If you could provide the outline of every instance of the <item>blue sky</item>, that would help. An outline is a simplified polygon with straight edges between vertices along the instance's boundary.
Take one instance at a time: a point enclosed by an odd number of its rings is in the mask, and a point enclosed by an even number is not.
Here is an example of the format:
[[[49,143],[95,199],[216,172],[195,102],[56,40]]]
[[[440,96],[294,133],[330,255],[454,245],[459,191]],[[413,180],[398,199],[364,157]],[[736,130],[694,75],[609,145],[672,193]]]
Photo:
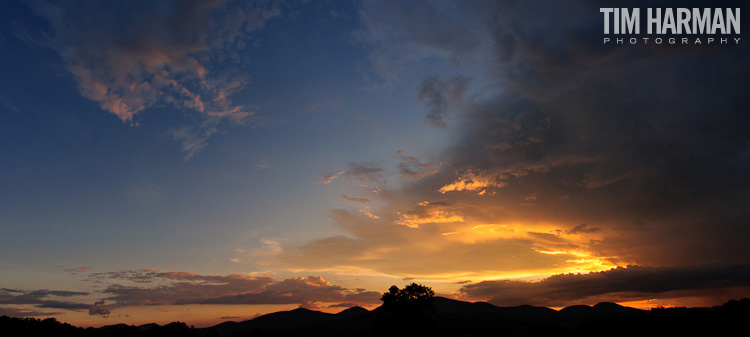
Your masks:
[[[128,259],[129,250],[145,250],[152,254],[173,256],[178,251],[203,240],[212,233],[226,236],[212,244],[216,250],[239,242],[229,242],[238,230],[276,236],[286,231],[326,227],[325,211],[310,219],[282,214],[291,206],[302,212],[314,212],[331,204],[337,195],[314,184],[317,174],[355,159],[380,161],[410,143],[417,150],[434,142],[435,131],[427,130],[416,136],[405,131],[419,128],[423,111],[416,98],[410,82],[378,90],[367,87],[382,85],[368,67],[366,55],[352,37],[354,9],[349,5],[333,9],[321,3],[294,7],[294,13],[269,21],[266,27],[251,37],[255,46],[244,51],[251,62],[238,66],[249,79],[246,89],[232,97],[233,101],[253,108],[257,118],[243,125],[219,121],[220,132],[206,141],[206,147],[188,160],[169,131],[198,123],[195,116],[168,106],[157,106],[137,116],[138,127],[124,124],[78,93],[76,85],[57,54],[43,46],[31,45],[11,36],[4,42],[12,53],[3,53],[3,95],[14,108],[7,109],[3,133],[4,184],[11,193],[3,193],[3,213],[15,224],[8,246],[12,252],[31,245],[42,248],[40,260],[52,264],[49,254],[58,255],[59,245],[80,247],[76,252],[63,251],[60,259],[86,259],[90,251],[119,247],[101,257],[136,265],[142,258]],[[4,20],[8,26],[19,25],[30,34],[51,34],[25,4],[19,4],[6,14],[15,19]],[[339,12],[349,20],[331,16],[331,11]],[[372,83],[362,80],[367,74],[373,78]],[[36,93],[45,92],[43,100]]]
[[[584,1],[516,3],[512,1],[436,2],[372,1],[249,2],[199,1],[134,2],[6,1],[0,5],[0,269],[0,314],[57,318],[83,325],[182,320],[202,324],[300,306],[332,311],[354,304],[372,308],[388,286],[414,280],[434,287],[440,295],[501,305],[535,304],[555,307],[606,300],[643,307],[659,305],[712,305],[747,293],[747,181],[743,177],[749,166],[746,106],[748,65],[746,45],[602,45],[600,5]],[[654,289],[648,277],[676,286]],[[688,276],[694,283],[673,282]],[[720,7],[741,6],[728,1]]]

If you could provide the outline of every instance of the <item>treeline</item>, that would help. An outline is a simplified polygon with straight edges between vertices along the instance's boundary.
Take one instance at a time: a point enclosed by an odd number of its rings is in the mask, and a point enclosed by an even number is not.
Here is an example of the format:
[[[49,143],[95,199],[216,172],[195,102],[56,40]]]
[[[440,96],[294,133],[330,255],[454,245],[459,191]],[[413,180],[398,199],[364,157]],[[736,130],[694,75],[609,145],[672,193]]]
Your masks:
[[[146,327],[138,327],[121,324],[99,328],[82,328],[73,326],[67,323],[62,323],[54,318],[39,319],[33,318],[19,318],[4,316],[0,316],[0,336],[50,336],[111,337],[183,337],[200,336],[197,329],[193,327],[188,327],[185,323],[179,322],[170,323],[163,326],[154,324]]]

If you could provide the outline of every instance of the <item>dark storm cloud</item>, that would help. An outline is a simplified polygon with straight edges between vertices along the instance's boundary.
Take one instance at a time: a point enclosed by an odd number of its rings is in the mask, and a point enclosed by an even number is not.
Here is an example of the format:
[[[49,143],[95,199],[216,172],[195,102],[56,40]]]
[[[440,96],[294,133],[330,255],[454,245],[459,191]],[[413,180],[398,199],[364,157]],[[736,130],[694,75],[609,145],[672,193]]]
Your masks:
[[[685,267],[649,267],[629,266],[625,268],[618,268],[607,271],[587,274],[567,274],[555,275],[536,282],[513,281],[509,280],[497,281],[486,281],[463,286],[460,291],[470,297],[491,298],[488,302],[501,306],[511,306],[524,304],[557,306],[573,304],[583,299],[605,295],[620,299],[634,299],[653,298],[668,292],[737,287],[750,287],[750,266],[718,267],[707,266]]]
[[[461,135],[440,159],[450,170],[440,170],[401,189],[384,190],[389,206],[376,212],[381,219],[361,219],[335,211],[334,220],[348,235],[317,239],[285,251],[299,254],[286,259],[304,267],[359,266],[399,276],[457,271],[428,263],[439,254],[423,257],[424,249],[415,248],[406,255],[403,248],[458,235],[463,228],[453,224],[469,223],[470,228],[499,225],[524,233],[522,245],[551,258],[564,251],[581,253],[606,265],[748,265],[747,243],[750,238],[750,213],[745,205],[750,198],[750,181],[745,176],[750,169],[749,60],[746,45],[602,45],[603,20],[598,8],[614,3],[562,1],[476,1],[457,4],[453,14],[446,13],[444,3],[419,3],[423,13],[443,13],[445,21],[426,21],[420,16],[388,16],[383,8],[404,12],[404,6],[365,2],[362,14],[371,58],[377,69],[393,70],[409,61],[403,51],[412,51],[413,60],[443,55],[454,47],[454,32],[444,33],[428,53],[421,36],[408,30],[413,26],[440,32],[443,22],[463,23],[469,39],[479,44],[471,52],[479,61],[484,82],[478,92],[460,93],[473,97],[454,107]],[[708,281],[676,283],[671,289],[615,287],[622,282],[646,284],[641,275],[653,269],[632,268],[569,278],[576,280],[598,280],[613,285],[553,294],[562,276],[532,285],[522,282],[481,283],[493,295],[509,289],[509,301],[497,295],[497,303],[527,303],[526,297],[546,304],[617,292],[660,293],[708,288],[708,283],[723,287],[746,286],[746,267],[655,269],[659,280],[665,282],[693,273]],[[516,239],[499,238],[439,245],[467,272],[494,270],[490,265],[516,270],[531,267],[551,271],[550,265],[530,259],[522,266],[509,267],[502,254],[520,255],[521,250],[493,251]],[[429,119],[439,126],[449,110],[450,94],[438,77],[421,74],[415,88],[427,106]],[[357,252],[384,251],[383,245],[411,258],[415,267],[404,268],[389,260],[348,259]],[[685,2],[658,2],[659,7],[687,7]],[[485,288],[476,285],[464,288],[476,294]],[[741,3],[721,3],[716,7],[741,7]],[[576,258],[554,262],[560,268]],[[534,229],[535,224],[549,224],[552,228]],[[440,195],[441,204],[426,202]]]
[[[508,212],[522,218],[579,223],[595,220],[602,233],[618,232],[598,243],[612,252],[627,253],[630,261],[649,264],[710,263],[716,261],[750,262],[744,248],[750,234],[746,225],[750,220],[744,201],[750,197],[750,182],[743,177],[750,167],[750,117],[747,113],[750,66],[746,45],[676,47],[648,45],[603,46],[601,40],[602,19],[597,6],[572,2],[479,2],[486,31],[492,38],[496,81],[507,84],[504,89],[464,110],[467,121],[465,135],[449,154],[448,161],[457,173],[442,172],[439,178],[425,184],[439,183],[452,176],[455,184],[483,182],[497,195],[486,198],[488,206],[492,200],[520,199],[525,194],[536,193],[535,212],[507,206]],[[558,165],[542,165],[564,157],[592,159]],[[578,227],[568,233],[593,233],[593,227]],[[659,6],[684,7],[684,3],[664,2]],[[654,237],[649,246],[631,243],[647,240]],[[638,230],[632,223],[646,224]],[[521,175],[515,168],[527,168]]]

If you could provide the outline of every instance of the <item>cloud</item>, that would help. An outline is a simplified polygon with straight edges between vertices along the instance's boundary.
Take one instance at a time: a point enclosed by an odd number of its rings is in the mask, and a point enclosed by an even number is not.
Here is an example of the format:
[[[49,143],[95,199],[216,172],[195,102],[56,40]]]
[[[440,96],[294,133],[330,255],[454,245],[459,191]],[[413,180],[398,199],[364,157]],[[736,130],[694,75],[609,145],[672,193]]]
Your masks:
[[[30,291],[14,289],[2,288],[0,291],[0,305],[13,305],[24,304],[33,305],[38,308],[50,308],[72,310],[74,311],[87,310],[91,305],[83,303],[70,301],[63,301],[55,298],[65,298],[83,296],[91,294],[86,292],[51,290],[34,290]],[[37,311],[30,312],[28,316],[34,316],[31,314]]]
[[[20,111],[17,107],[12,104],[5,96],[1,95],[0,96],[0,105],[1,105],[12,112],[17,113]],[[2,42],[1,39],[0,42]]]
[[[367,208],[361,209],[360,208],[359,213],[364,215],[370,218],[375,219],[379,219],[380,217],[374,214],[366,207]]]
[[[684,291],[678,295],[684,297],[694,295],[704,289],[743,287],[745,292],[750,286],[750,265],[737,266],[647,267],[634,266],[620,267],[606,271],[583,274],[562,274],[549,277],[537,282],[531,282],[507,280],[497,281],[485,281],[463,286],[460,290],[464,295],[475,298],[488,298],[490,303],[500,306],[512,306],[525,304],[551,306],[565,306],[584,302],[599,301],[603,296],[611,301],[646,299],[663,296],[669,292],[674,297],[677,291]]]
[[[97,301],[96,303],[89,308],[88,313],[90,316],[98,316],[109,317],[113,310],[112,309],[105,306],[105,301]]]
[[[234,274],[223,276],[197,274],[192,272],[176,271],[163,272],[155,269],[143,269],[93,273],[88,274],[87,280],[103,287],[100,298],[92,304],[59,300],[55,298],[93,295],[87,292],[36,290],[29,291],[10,289],[0,289],[0,305],[33,305],[39,308],[52,308],[76,311],[87,311],[89,315],[96,315],[107,317],[119,308],[134,306],[209,304],[225,305],[246,304],[298,304],[305,307],[314,307],[323,302],[337,302],[358,303],[364,305],[379,303],[380,293],[359,289],[349,289],[331,284],[320,276],[299,277],[279,280],[264,276],[256,277]],[[27,316],[36,316],[44,314],[36,311],[20,311],[5,307],[1,310],[11,310]]]
[[[0,316],[19,317],[31,317],[48,316],[52,316],[59,315],[59,312],[44,312],[40,311],[21,308],[16,308],[0,307]]]
[[[178,304],[287,304],[299,303],[307,308],[317,302],[332,302],[349,301],[363,303],[378,303],[381,294],[376,292],[361,290],[351,290],[330,284],[319,276],[309,276],[305,278],[301,277],[291,279],[287,279],[267,285],[262,291],[225,296],[183,300],[178,302]]]
[[[324,184],[327,184],[340,176],[366,183],[379,181],[381,175],[383,171],[383,169],[377,165],[372,163],[364,162],[356,163],[358,162],[351,162],[346,165],[347,169],[336,173],[327,173],[318,178],[316,182]]]
[[[419,158],[412,156],[404,156],[400,154],[399,155],[401,162],[397,166],[400,176],[407,180],[419,180],[437,173],[439,169],[437,165],[430,163],[424,163],[420,162]]]
[[[337,304],[329,305],[328,308],[350,308],[359,306],[358,304],[354,303],[339,303]]]
[[[319,276],[312,276],[278,280],[268,277],[256,277],[234,274],[223,276],[203,275],[187,272],[148,270],[125,270],[92,274],[88,280],[108,284],[102,291],[105,297],[90,308],[90,314],[108,315],[117,308],[130,306],[153,305],[223,304],[229,305],[238,304],[298,304],[312,307],[318,302],[341,302],[374,303],[379,300],[379,294],[361,289],[348,289],[331,284]],[[134,284],[122,284],[123,280]]]
[[[344,194],[339,197],[339,198],[346,201],[363,204],[368,204],[372,201],[370,199],[364,198],[360,198],[350,197],[345,194]]]
[[[327,184],[328,184],[338,177],[340,175],[344,173],[346,171],[341,171],[337,173],[327,173],[319,177],[316,181],[316,183]]]
[[[740,88],[748,88],[747,46],[665,48],[657,45],[611,48],[600,45],[601,18],[597,7],[585,2],[545,2],[541,5],[509,1],[465,3],[466,8],[456,10],[484,25],[473,36],[490,35],[490,43],[480,38],[481,48],[491,53],[479,52],[481,68],[490,83],[481,88],[482,96],[459,108],[462,123],[455,128],[461,134],[439,158],[451,171],[440,172],[392,196],[403,196],[401,202],[431,200],[436,189],[464,215],[488,224],[547,223],[560,230],[584,223],[597,223],[598,232],[589,227],[577,229],[599,237],[586,245],[595,254],[621,264],[663,265],[717,262],[750,263],[742,249],[750,234],[741,224],[749,219],[741,200],[747,199],[748,185],[742,175],[750,166],[748,151],[748,115],[742,111],[748,100]],[[521,199],[534,194],[533,207]]]
[[[230,293],[258,291],[274,280],[268,277],[252,277],[235,274],[224,276],[205,276],[187,272],[163,272],[152,270],[145,270],[141,271],[122,271],[92,274],[89,279],[93,281],[103,281],[109,284],[102,292],[106,295],[105,300],[114,302],[115,306],[147,305],[172,304],[179,300],[208,296],[218,296]],[[114,280],[132,281],[135,285],[126,285],[118,283],[110,283]]]
[[[347,164],[347,169],[342,175],[348,178],[354,179],[363,182],[370,182],[378,180],[383,169],[374,164],[365,162],[357,163],[352,162]]]
[[[182,127],[178,129],[172,129],[170,132],[174,140],[181,142],[181,151],[186,154],[184,158],[186,161],[190,159],[207,145],[207,140],[219,130],[216,127],[217,120],[213,119],[203,123],[198,127]]]
[[[516,163],[509,165],[504,165],[483,170],[472,167],[466,168],[455,181],[440,188],[439,192],[444,193],[452,191],[480,191],[490,188],[501,188],[507,185],[509,181],[513,181],[531,174],[543,174],[557,168],[575,165],[585,165],[599,160],[599,158],[593,157],[559,156],[554,156],[538,162],[520,163]]]
[[[576,226],[569,230],[565,232],[569,234],[591,233],[597,232],[601,230],[600,228],[595,227],[591,227],[588,225],[584,223]]]
[[[394,223],[412,228],[420,228],[420,226],[425,224],[448,223],[463,223],[465,220],[461,213],[454,208],[449,203],[443,202],[433,202],[425,201],[420,203],[410,210],[400,213],[401,217]]]
[[[434,157],[451,170],[439,170],[401,187],[382,187],[382,207],[372,209],[378,220],[356,211],[332,210],[332,218],[341,233],[288,247],[268,258],[288,268],[460,281],[607,270],[618,265],[670,266],[721,263],[744,265],[750,263],[745,247],[750,236],[746,206],[750,182],[743,177],[750,168],[748,104],[748,47],[744,45],[707,48],[696,46],[671,48],[661,45],[611,47],[601,45],[601,16],[596,5],[586,2],[544,2],[489,1],[456,3],[450,12],[440,3],[427,4],[422,12],[408,5],[389,2],[363,2],[360,16],[364,25],[358,36],[365,43],[373,66],[386,82],[409,74],[437,124],[453,109],[459,123],[450,126],[454,141]],[[476,59],[476,67],[453,66],[452,73],[472,79],[468,103],[450,106],[453,85],[444,84],[445,72],[415,75],[404,69],[423,60],[449,62],[459,34],[472,41],[469,53],[455,57],[460,60]],[[422,163],[416,159],[401,166],[403,174],[419,173],[408,164]],[[427,31],[439,32],[446,40],[430,40]],[[449,26],[460,27],[450,33],[443,30]],[[442,20],[426,20],[436,15]]]
[[[78,310],[87,310],[93,306],[83,303],[78,303],[59,301],[55,301],[47,300],[36,306],[42,308],[55,308],[59,309]]]
[[[361,212],[338,210],[331,211],[332,219],[341,231],[342,235],[315,239],[300,245],[286,245],[274,253],[263,256],[264,265],[295,270],[325,271],[348,275],[376,275],[402,278],[413,277],[423,280],[454,282],[470,279],[479,280],[539,273],[547,273],[551,270],[600,270],[605,262],[588,254],[586,248],[575,242],[573,237],[555,241],[529,234],[530,229],[539,227],[529,226],[527,232],[518,227],[499,224],[487,224],[468,217],[461,212],[466,206],[437,201],[420,203],[411,208],[398,212],[388,211],[392,205],[376,212],[379,216],[375,218]]]
[[[90,294],[87,292],[63,291],[51,290],[37,290],[31,291],[3,288],[0,291],[0,303],[5,304],[35,304],[44,302],[46,298],[53,297],[63,297],[84,296]]]
[[[451,107],[461,103],[463,96],[467,89],[469,78],[462,76],[456,76],[446,80],[442,80],[434,76],[429,76],[420,83],[417,97],[420,102],[424,102],[427,110],[427,114],[424,119],[424,123],[429,126],[439,128],[446,128],[445,118],[448,117]]]
[[[85,266],[81,266],[81,267],[66,269],[65,270],[66,272],[77,273],[84,273],[90,270],[91,268]]]
[[[183,149],[188,159],[205,146],[206,141],[219,120],[228,120],[236,124],[244,123],[255,114],[249,108],[232,102],[231,95],[243,89],[249,79],[238,69],[243,59],[239,53],[251,37],[251,33],[263,27],[268,20],[280,15],[280,6],[277,2],[259,3],[242,3],[215,1],[176,1],[142,4],[111,2],[93,2],[82,4],[73,1],[51,2],[39,0],[31,4],[32,11],[51,25],[53,31],[42,33],[47,39],[37,44],[45,45],[55,50],[62,58],[66,67],[77,81],[80,93],[127,124],[138,125],[137,116],[148,109],[168,105],[190,113],[211,127],[202,126],[190,136],[183,128],[175,131],[175,138],[183,142]]]
[[[419,3],[392,1],[363,1],[358,8],[358,16],[363,25],[362,29],[355,32],[355,39],[364,45],[373,66],[382,79],[388,82],[395,81],[400,72],[408,71],[408,65],[437,54],[454,67],[468,62],[476,56],[481,46],[480,38],[474,28],[478,23],[468,16],[457,15],[461,7],[439,2]]]

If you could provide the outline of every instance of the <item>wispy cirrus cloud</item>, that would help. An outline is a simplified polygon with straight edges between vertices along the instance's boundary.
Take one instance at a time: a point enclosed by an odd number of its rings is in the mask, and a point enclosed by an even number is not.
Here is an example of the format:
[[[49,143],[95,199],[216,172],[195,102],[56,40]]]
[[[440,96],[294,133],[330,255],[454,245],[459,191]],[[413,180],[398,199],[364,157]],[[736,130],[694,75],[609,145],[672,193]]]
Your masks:
[[[6,109],[12,112],[17,113],[21,110],[19,109],[8,100],[7,97],[4,96],[0,94],[0,105],[1,105]]]
[[[346,164],[346,170],[335,173],[324,173],[315,181],[324,184],[328,184],[338,177],[344,177],[366,183],[379,181],[384,170],[384,169],[376,164],[367,162],[351,162]]]
[[[237,48],[247,45],[253,32],[263,27],[267,21],[280,15],[282,5],[276,2],[169,1],[157,3],[97,2],[82,3],[71,1],[51,2],[41,0],[30,3],[34,13],[46,20],[52,28],[51,32],[42,34],[35,44],[50,47],[60,54],[67,68],[77,81],[80,93],[127,124],[139,125],[137,116],[146,110],[167,105],[194,115],[200,121],[195,130],[183,128],[173,132],[175,139],[181,141],[187,160],[205,146],[206,140],[214,133],[218,122],[225,119],[237,125],[247,122],[254,114],[251,108],[233,102],[231,96],[245,87],[249,80],[238,67],[244,60]]]

